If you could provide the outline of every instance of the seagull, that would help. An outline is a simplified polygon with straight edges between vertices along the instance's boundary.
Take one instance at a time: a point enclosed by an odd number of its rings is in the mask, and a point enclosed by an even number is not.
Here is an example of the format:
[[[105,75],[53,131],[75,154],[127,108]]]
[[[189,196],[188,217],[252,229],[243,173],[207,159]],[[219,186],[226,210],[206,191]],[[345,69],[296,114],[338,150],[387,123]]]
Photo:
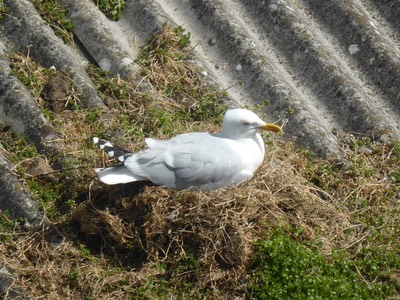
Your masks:
[[[283,132],[278,125],[264,122],[254,113],[245,109],[230,109],[225,112],[222,125],[221,133],[196,132],[180,134],[168,140],[159,140],[148,137],[145,141],[148,147],[140,152],[132,153],[105,140],[95,137],[92,141],[112,157],[118,160],[120,164],[115,166],[95,169],[100,181],[108,185],[121,184],[138,181],[148,181],[163,187],[181,190],[186,189],[197,189],[203,191],[209,191],[224,187],[236,185],[253,177],[254,173],[260,166],[264,158],[265,150],[260,131]]]

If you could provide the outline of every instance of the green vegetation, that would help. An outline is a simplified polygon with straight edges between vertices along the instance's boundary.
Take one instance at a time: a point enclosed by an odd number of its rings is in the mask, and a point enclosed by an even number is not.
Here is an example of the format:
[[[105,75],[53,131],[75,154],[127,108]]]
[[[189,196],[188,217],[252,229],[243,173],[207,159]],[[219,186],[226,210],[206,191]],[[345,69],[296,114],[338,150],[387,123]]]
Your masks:
[[[317,249],[313,249],[305,244],[295,240],[278,228],[267,238],[257,243],[256,257],[253,262],[254,270],[252,275],[253,281],[248,292],[249,298],[256,299],[386,299],[387,295],[395,292],[387,286],[383,286],[381,281],[376,279],[380,277],[378,265],[369,271],[362,272],[364,279],[357,271],[364,267],[366,262],[362,262],[358,259],[354,261],[349,259],[344,253],[333,253],[330,258],[325,258]],[[399,267],[400,259],[394,255],[388,264],[388,268]],[[369,264],[374,265],[376,261],[371,256]],[[365,277],[372,281],[368,282],[364,281]]]
[[[173,191],[154,186],[136,184],[103,188],[98,182],[92,167],[108,166],[115,163],[92,145],[92,136],[100,136],[133,151],[143,148],[145,137],[166,138],[186,131],[214,131],[219,129],[225,105],[226,92],[210,86],[190,63],[190,34],[180,27],[173,29],[165,26],[162,32],[154,36],[138,57],[142,77],[140,83],[128,82],[90,65],[86,70],[109,109],[83,108],[72,84],[68,86],[63,108],[57,112],[42,92],[52,77],[64,76],[55,71],[42,68],[28,57],[17,54],[11,56],[13,72],[33,94],[40,108],[51,121],[62,139],[55,141],[59,153],[39,155],[30,142],[10,132],[7,126],[0,130],[0,138],[5,150],[4,155],[10,160],[33,194],[42,204],[50,221],[37,229],[22,229],[4,212],[1,216],[0,258],[16,273],[16,284],[22,286],[28,297],[91,299],[244,299],[387,299],[399,297],[400,291],[400,144],[397,140],[379,143],[349,135],[338,136],[344,156],[336,161],[315,159],[309,152],[296,149],[292,144],[267,137],[265,162],[253,179],[239,186],[208,193],[193,191]],[[46,169],[31,169],[31,163],[39,161]],[[270,105],[266,99],[256,110],[262,110]]]
[[[35,7],[44,20],[45,20],[54,31],[56,35],[62,39],[66,44],[73,42],[73,36],[72,32],[74,27],[70,20],[66,16],[67,12],[65,8],[59,4],[57,0],[32,0]]]
[[[72,80],[65,75],[57,71],[39,66],[39,64],[35,62],[28,57],[20,53],[15,53],[10,56],[12,73],[15,76],[29,89],[37,103],[49,119],[52,119],[53,115],[53,111],[59,112],[64,109],[73,110],[79,109],[80,105],[79,97],[73,88]],[[48,91],[57,89],[59,93],[53,94]],[[58,104],[59,110],[55,109]],[[51,81],[57,79],[59,81]]]
[[[14,229],[17,223],[17,220],[14,220],[10,218],[10,215],[8,211],[5,211],[0,213],[0,231],[2,232],[6,232]],[[1,236],[1,240],[3,240],[5,236]]]
[[[4,14],[6,14],[8,10],[6,6],[5,5],[3,0],[0,0],[0,21],[4,18]]]
[[[173,30],[165,26],[161,34],[157,34],[151,41],[148,46],[143,49],[136,61],[141,67],[142,73],[156,89],[163,93],[171,100],[168,106],[175,110],[175,116],[171,116],[172,121],[176,121],[180,119],[194,121],[203,121],[212,122],[218,125],[222,120],[222,115],[226,108],[223,102],[227,95],[225,91],[221,91],[213,87],[206,88],[202,83],[197,72],[187,61],[190,55],[190,50],[186,49],[190,43],[190,33],[186,33],[182,27],[178,27]],[[157,107],[156,110],[160,110],[159,114],[170,111],[164,104],[164,107]],[[175,99],[181,99],[185,101],[177,104]]]
[[[112,20],[117,21],[120,19],[121,15],[121,10],[126,6],[126,2],[123,0],[98,0],[94,1],[99,8],[108,18]]]
[[[23,160],[32,158],[38,156],[36,149],[33,145],[28,142],[27,138],[21,137],[16,136],[15,134],[11,134],[7,136],[1,135],[2,139],[2,146],[9,152],[8,158],[12,163],[17,164]]]
[[[29,179],[26,181],[32,193],[37,197],[41,204],[44,210],[46,211],[47,215],[50,219],[54,219],[57,215],[58,210],[55,204],[61,200],[60,188],[61,190],[65,187],[62,185],[58,187],[53,185],[48,185],[44,184],[36,179]]]

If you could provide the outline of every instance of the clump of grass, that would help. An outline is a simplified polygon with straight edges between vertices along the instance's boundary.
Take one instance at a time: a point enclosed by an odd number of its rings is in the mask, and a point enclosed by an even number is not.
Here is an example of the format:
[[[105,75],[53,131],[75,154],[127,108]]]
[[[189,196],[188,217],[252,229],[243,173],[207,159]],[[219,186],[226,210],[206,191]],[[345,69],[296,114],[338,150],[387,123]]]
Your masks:
[[[9,131],[3,131],[0,135],[5,152],[4,155],[16,166],[16,170],[20,176],[25,182],[32,194],[34,198],[38,200],[47,215],[51,220],[55,220],[57,216],[59,216],[61,211],[70,210],[75,205],[75,201],[78,197],[78,194],[73,192],[70,187],[67,187],[65,177],[68,172],[57,172],[48,165],[42,155],[39,154],[34,146],[28,142],[26,138],[17,136]],[[57,181],[63,179],[58,183]]]
[[[165,25],[161,33],[157,34],[143,50],[136,61],[142,67],[142,73],[156,89],[164,93],[170,99],[171,103],[176,103],[182,112],[179,112],[187,115],[192,121],[208,121],[220,123],[222,115],[226,108],[222,100],[227,96],[225,92],[212,87],[207,87],[207,83],[203,80],[199,74],[187,60],[190,56],[190,49],[187,48],[190,44],[190,33],[185,33],[185,31],[181,26],[173,29]],[[165,110],[160,107],[160,110]]]
[[[66,44],[73,43],[73,31],[74,27],[72,23],[66,16],[67,12],[65,8],[59,4],[56,0],[32,0],[35,7],[41,16],[49,25],[54,31],[56,35],[62,39]]]
[[[103,98],[110,97],[116,100],[129,100],[134,93],[133,85],[121,79],[118,75],[114,77],[110,77],[107,71],[102,70],[94,65],[89,65],[86,69],[89,75],[93,81],[96,85],[96,88],[100,94]]]
[[[126,6],[126,2],[123,0],[98,0],[94,1],[98,7],[108,18],[112,20],[117,21],[121,18],[121,13],[122,9]]]
[[[38,104],[44,106],[39,102],[40,94],[45,84],[49,78],[52,74],[51,70],[44,68],[42,68],[36,63],[28,57],[20,53],[15,53],[10,56],[12,72],[12,74],[18,78],[31,92]]]
[[[63,103],[64,108],[74,110],[78,109],[80,106],[80,100],[78,95],[74,90],[72,81],[65,75],[55,70],[43,67],[29,57],[20,53],[15,53],[10,55],[12,74],[15,76],[29,89],[38,105],[45,112],[47,116],[53,115],[49,109],[51,105],[50,101],[43,96],[43,92],[47,84],[56,77],[60,77],[62,81],[67,83],[66,85],[69,91],[62,91],[67,94],[64,95],[64,99],[60,99]],[[57,99],[49,99],[54,101]]]
[[[27,141],[27,139],[23,137],[19,137],[11,133],[7,133],[7,130],[6,130],[0,134],[2,142],[1,142],[5,150],[7,150],[7,157],[12,163],[17,164],[23,160],[32,158],[38,156],[38,154],[35,147]]]
[[[308,165],[306,176],[315,185],[323,189],[324,193],[334,197],[351,213],[351,217],[359,222],[368,229],[369,234],[363,240],[367,245],[383,228],[386,233],[394,238],[400,230],[396,224],[400,221],[396,211],[397,200],[400,196],[398,186],[398,177],[400,160],[399,141],[394,141],[381,144],[375,143],[366,138],[358,139],[351,136],[343,136],[342,141],[342,146],[345,156],[343,160],[335,163],[323,162]],[[325,197],[322,193],[320,197]]]

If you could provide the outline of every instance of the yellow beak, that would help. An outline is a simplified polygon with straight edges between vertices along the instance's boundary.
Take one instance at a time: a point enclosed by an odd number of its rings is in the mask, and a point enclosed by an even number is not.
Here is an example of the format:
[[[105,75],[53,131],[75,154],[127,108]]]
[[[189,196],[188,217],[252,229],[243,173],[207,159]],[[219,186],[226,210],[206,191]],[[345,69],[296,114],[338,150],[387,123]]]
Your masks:
[[[275,124],[270,123],[266,123],[266,125],[264,126],[258,127],[262,130],[266,131],[270,131],[278,133],[282,132],[282,131],[281,127]]]

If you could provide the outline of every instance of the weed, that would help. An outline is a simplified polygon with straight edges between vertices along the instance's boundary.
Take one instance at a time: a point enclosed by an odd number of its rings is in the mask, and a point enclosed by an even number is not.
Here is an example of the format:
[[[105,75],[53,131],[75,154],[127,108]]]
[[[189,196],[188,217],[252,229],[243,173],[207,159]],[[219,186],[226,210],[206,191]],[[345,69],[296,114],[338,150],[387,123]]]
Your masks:
[[[3,211],[5,212],[1,212],[0,217],[0,227],[1,231],[2,231],[7,228],[13,228],[15,224],[15,220],[11,220],[9,211]]]
[[[97,0],[95,1],[94,1],[98,7],[108,18],[112,20],[117,21],[121,18],[121,10],[126,6],[126,2],[123,0]]]
[[[40,202],[43,208],[47,213],[48,219],[54,220],[58,214],[58,210],[56,205],[57,201],[60,201],[62,196],[59,190],[65,188],[62,184],[55,188],[49,184],[44,184],[33,178],[26,181],[30,189]]]
[[[96,259],[91,253],[90,249],[84,245],[82,244],[79,245],[79,246],[82,256],[89,260],[93,261],[97,260]]]
[[[36,157],[38,156],[36,149],[33,145],[28,142],[27,138],[18,136],[15,134],[11,133],[1,135],[3,147],[8,151],[7,156],[12,163],[17,164],[24,160]]]
[[[62,39],[66,44],[73,43],[73,32],[74,27],[70,20],[66,16],[66,9],[62,6],[55,0],[32,0],[35,7],[44,20],[45,20],[54,31],[56,35]]]
[[[190,37],[191,39],[191,35],[190,32],[189,32],[185,34],[185,29],[181,26],[179,26],[174,29],[174,33],[179,37],[180,37],[179,44],[182,49],[183,49],[189,46],[191,42]]]
[[[30,58],[18,53],[10,56],[11,61],[12,75],[16,76],[32,93],[36,100],[39,98],[41,91],[46,81],[47,77],[46,75],[42,76],[38,75],[39,72],[34,72],[40,69],[38,65],[30,60]]]
[[[93,123],[97,120],[98,120],[101,114],[101,110],[98,108],[94,108],[87,113],[86,118],[85,118],[88,123]]]
[[[291,107],[293,106],[288,106],[285,112],[285,116],[288,117],[294,114],[295,112],[295,108]]]
[[[73,268],[68,275],[68,283],[70,287],[75,288],[79,286],[79,282],[80,276],[79,271],[75,268]]]
[[[87,69],[86,69],[89,75],[95,84],[98,91],[103,98],[108,97],[118,100],[129,100],[131,96],[132,88],[129,83],[121,79],[118,75],[114,77],[110,77],[107,71],[102,70],[94,65],[88,65]]]
[[[0,22],[3,19],[5,14],[7,13],[8,9],[4,3],[4,0],[0,0]]]

